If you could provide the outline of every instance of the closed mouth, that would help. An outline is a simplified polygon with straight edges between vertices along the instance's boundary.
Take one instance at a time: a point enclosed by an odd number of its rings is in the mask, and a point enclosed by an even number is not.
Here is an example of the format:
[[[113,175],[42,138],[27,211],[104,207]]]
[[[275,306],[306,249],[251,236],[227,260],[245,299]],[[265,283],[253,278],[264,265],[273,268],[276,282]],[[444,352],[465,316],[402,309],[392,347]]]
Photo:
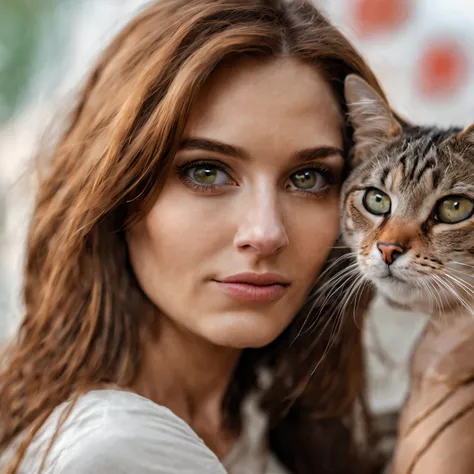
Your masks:
[[[269,274],[240,274],[221,280],[213,280],[223,292],[234,299],[249,302],[273,302],[282,298],[290,284],[287,280],[284,280],[281,276]]]
[[[290,281],[284,277],[278,274],[274,273],[264,273],[260,274],[254,273],[241,273],[219,280],[215,280],[224,283],[235,283],[255,286],[262,287],[275,285],[286,286],[290,286]]]
[[[396,276],[392,273],[389,273],[381,277],[381,279],[393,281],[398,283],[402,283],[406,284],[407,282],[404,280]]]

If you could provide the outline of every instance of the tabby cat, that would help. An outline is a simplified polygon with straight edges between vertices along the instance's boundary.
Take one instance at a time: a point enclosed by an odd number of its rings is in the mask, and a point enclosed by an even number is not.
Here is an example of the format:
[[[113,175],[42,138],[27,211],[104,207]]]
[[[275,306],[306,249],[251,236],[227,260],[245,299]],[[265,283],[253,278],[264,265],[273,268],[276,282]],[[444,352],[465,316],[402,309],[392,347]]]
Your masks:
[[[361,78],[353,75],[346,78],[345,91],[349,114],[354,130],[353,169],[343,187],[341,201],[343,238],[356,261],[353,265],[363,281],[370,281],[391,305],[433,316],[413,351],[410,368],[411,395],[427,387],[426,380],[433,376],[436,393],[417,405],[420,395],[407,399],[402,411],[398,435],[396,439],[396,417],[392,417],[393,425],[386,435],[398,443],[390,473],[396,474],[412,472],[421,463],[440,462],[433,450],[433,461],[429,461],[429,448],[448,425],[461,422],[467,407],[457,408],[454,396],[467,389],[469,403],[467,410],[474,409],[471,386],[474,380],[474,365],[469,356],[459,369],[437,372],[439,361],[448,361],[444,352],[430,342],[433,327],[440,322],[449,324],[434,330],[439,332],[449,328],[450,321],[460,321],[459,316],[473,316],[474,309],[474,127],[443,129],[401,124],[381,97]],[[411,441],[416,429],[438,410],[451,412],[444,424],[429,426],[430,438]],[[472,346],[470,336],[454,328],[453,342]],[[449,466],[466,461],[467,457],[454,456],[443,459]],[[467,323],[466,328],[473,334],[472,323]],[[432,468],[424,468],[419,472],[433,472]]]
[[[353,161],[355,166],[343,187],[342,198],[342,237],[355,253],[359,270],[389,302],[396,306],[437,316],[461,311],[473,314],[474,296],[474,125],[464,130],[458,128],[444,129],[401,125],[378,94],[362,78],[352,75],[346,79],[345,92],[354,133]]]

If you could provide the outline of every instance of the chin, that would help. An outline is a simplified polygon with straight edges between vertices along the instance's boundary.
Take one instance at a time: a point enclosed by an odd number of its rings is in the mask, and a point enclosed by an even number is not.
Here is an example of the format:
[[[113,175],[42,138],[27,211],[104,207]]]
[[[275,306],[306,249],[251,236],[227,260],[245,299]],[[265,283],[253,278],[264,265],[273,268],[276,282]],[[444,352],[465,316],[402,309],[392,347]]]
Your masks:
[[[201,336],[218,346],[237,349],[254,348],[260,348],[268,345],[274,341],[285,329],[288,324],[278,324],[278,319],[269,317],[270,315],[227,314],[224,316],[220,315],[219,320],[210,321],[200,330]]]
[[[407,282],[397,281],[388,282],[377,282],[376,285],[377,289],[387,302],[389,306],[400,310],[425,313],[427,314],[431,313],[433,309],[427,296],[423,291]]]

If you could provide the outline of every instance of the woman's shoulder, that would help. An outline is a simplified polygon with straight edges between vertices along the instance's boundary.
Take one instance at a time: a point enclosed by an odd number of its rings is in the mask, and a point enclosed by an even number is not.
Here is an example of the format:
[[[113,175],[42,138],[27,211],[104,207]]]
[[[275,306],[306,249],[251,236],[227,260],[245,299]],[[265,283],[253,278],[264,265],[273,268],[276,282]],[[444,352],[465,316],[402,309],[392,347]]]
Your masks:
[[[168,409],[134,393],[116,390],[94,390],[79,397],[62,427],[47,458],[45,473],[49,474],[123,473],[133,472],[138,474],[191,473],[199,472],[213,474],[224,474],[225,470],[217,458],[190,427]],[[22,472],[30,472],[27,466],[39,466],[46,448],[54,434],[58,422],[71,406],[68,402],[57,408],[48,420],[30,448]]]

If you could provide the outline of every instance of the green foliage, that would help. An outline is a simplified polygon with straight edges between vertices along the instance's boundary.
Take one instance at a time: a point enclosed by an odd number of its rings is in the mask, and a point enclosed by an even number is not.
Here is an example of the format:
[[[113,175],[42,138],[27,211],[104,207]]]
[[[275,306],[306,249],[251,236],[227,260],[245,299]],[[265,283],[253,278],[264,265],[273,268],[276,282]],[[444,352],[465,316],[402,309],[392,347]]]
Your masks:
[[[0,0],[0,123],[8,119],[19,102],[31,76],[34,59],[40,39],[42,23],[45,17],[53,11],[56,1],[52,0]]]

